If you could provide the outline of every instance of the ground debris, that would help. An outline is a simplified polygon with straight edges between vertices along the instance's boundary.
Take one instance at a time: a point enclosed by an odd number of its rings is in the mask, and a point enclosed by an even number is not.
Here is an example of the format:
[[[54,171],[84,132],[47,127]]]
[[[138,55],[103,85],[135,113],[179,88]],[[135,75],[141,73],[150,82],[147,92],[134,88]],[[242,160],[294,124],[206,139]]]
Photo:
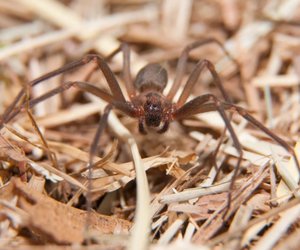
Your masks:
[[[28,184],[23,182],[19,179],[16,178],[11,180],[11,182],[2,188],[1,193],[7,193],[11,192],[11,195],[15,195],[17,200],[15,207],[11,208],[19,217],[19,228],[27,228],[39,241],[60,244],[67,244],[82,243],[84,239],[83,234],[86,224],[88,214],[87,212],[67,205],[57,201],[39,192]],[[100,234],[128,234],[132,223],[128,221],[92,212],[90,216],[91,223],[89,225],[90,229],[96,231]],[[1,197],[2,202],[6,200]]]

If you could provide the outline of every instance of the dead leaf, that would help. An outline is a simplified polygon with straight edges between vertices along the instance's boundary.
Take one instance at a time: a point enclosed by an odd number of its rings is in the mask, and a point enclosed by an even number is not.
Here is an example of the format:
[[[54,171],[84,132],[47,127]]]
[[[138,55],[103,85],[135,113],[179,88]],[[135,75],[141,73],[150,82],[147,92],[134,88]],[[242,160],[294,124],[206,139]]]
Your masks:
[[[34,233],[48,241],[60,244],[82,243],[84,239],[84,229],[87,219],[87,212],[76,208],[70,207],[36,191],[28,186],[28,184],[22,182],[18,179],[15,179],[13,183],[15,190],[19,196],[18,205],[28,216],[26,227]],[[128,233],[131,226],[131,222],[108,216],[102,215],[95,213],[91,213],[89,229],[101,234]]]

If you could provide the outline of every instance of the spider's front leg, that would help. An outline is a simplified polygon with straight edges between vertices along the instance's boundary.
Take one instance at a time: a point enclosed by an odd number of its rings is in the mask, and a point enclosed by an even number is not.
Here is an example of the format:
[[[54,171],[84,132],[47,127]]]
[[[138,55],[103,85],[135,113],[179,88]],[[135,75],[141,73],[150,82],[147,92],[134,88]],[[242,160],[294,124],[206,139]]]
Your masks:
[[[243,156],[243,152],[242,147],[237,136],[225,111],[226,106],[224,106],[222,102],[215,96],[211,94],[206,94],[195,98],[187,103],[177,110],[174,114],[174,118],[179,120],[184,119],[196,114],[217,110],[221,116],[232,138],[234,146],[238,152],[239,155],[238,162],[234,170],[232,180],[229,187],[228,198],[225,214],[226,215],[229,210],[231,204],[232,198],[232,192],[238,172],[240,168],[241,163]],[[230,105],[232,104],[227,103]]]
[[[200,47],[204,46],[208,44],[216,44],[220,48],[221,48],[223,52],[237,67],[239,70],[239,65],[237,61],[233,58],[219,41],[214,38],[209,38],[204,40],[196,41],[186,46],[179,58],[177,65],[176,74],[172,87],[169,92],[167,96],[168,100],[172,100],[178,91],[182,82],[183,76],[184,76],[189,55],[191,51]],[[189,79],[187,84],[182,92],[179,103],[184,104],[187,98],[190,94],[192,89],[195,85],[200,75],[204,68],[207,68],[210,72],[217,87],[220,91],[223,97],[227,102],[231,102],[231,101],[225,90],[217,73],[213,65],[210,61],[206,60],[199,60],[195,67],[194,71],[197,71],[197,77],[194,77],[194,80]]]
[[[300,166],[294,150],[290,145],[265,126],[251,115],[245,109],[231,103],[221,101],[218,98],[211,94],[207,94],[195,98],[185,104],[177,110],[174,114],[174,118],[179,120],[187,118],[193,115],[213,111],[218,111],[222,118],[232,138],[235,147],[239,153],[239,159],[236,167],[234,171],[233,177],[230,186],[230,190],[228,196],[228,202],[227,209],[229,208],[231,200],[231,191],[234,185],[241,162],[243,154],[242,148],[237,136],[231,124],[229,119],[226,114],[226,110],[237,113],[240,115],[250,123],[255,126],[288,151],[293,157],[296,165],[300,175]]]
[[[177,107],[182,107],[187,100],[190,95],[200,76],[202,72],[206,69],[209,71],[213,79],[213,82],[219,90],[223,97],[226,102],[232,103],[231,99],[227,93],[219,76],[213,64],[209,60],[203,59],[205,60],[199,60],[195,66],[188,79],[181,93],[177,102]],[[187,46],[182,53],[179,59],[177,66],[176,76],[174,81],[174,85],[170,91],[167,97],[172,99],[175,94],[175,90],[177,91],[179,87],[180,82],[182,81],[183,75],[185,70],[188,57],[190,51],[208,43],[215,43],[223,50],[224,54],[228,57],[238,66],[237,68],[239,69],[238,63],[233,59],[222,45],[221,43],[214,39],[208,39],[203,41],[197,41]],[[215,151],[214,156],[218,154],[219,149],[221,145],[226,132],[226,127],[225,127],[221,137]],[[192,106],[186,113],[190,113],[193,108]],[[204,110],[205,112],[208,107],[206,106]],[[228,119],[231,120],[231,114]],[[215,165],[217,169],[217,165],[215,161]],[[194,106],[199,108],[199,105]]]
[[[67,64],[62,67],[45,74],[31,81],[28,85],[31,87],[33,87],[41,83],[46,80],[54,77],[61,74],[74,70],[83,66],[91,62],[95,62],[103,73],[112,92],[115,99],[121,101],[125,101],[125,99],[118,82],[117,82],[116,78],[106,62],[105,59],[95,54],[90,54],[85,56],[81,59]],[[14,117],[16,112],[18,113],[27,100],[24,98],[26,91],[26,87],[24,87],[17,95],[14,100],[5,111],[2,115],[0,121],[0,130],[4,124],[8,122]],[[124,59],[123,57],[124,65],[124,72],[125,76],[129,79],[130,74],[129,61],[129,48],[124,45],[112,53],[108,58],[111,58],[120,51],[123,51]],[[19,108],[17,106],[19,102]]]
[[[75,82],[66,82],[64,83],[60,86],[51,90],[44,94],[36,98],[32,99],[28,101],[29,107],[30,108],[34,107],[35,106],[39,103],[58,94],[63,92],[68,89],[72,87],[75,87],[82,91],[88,92],[108,102],[109,103],[113,101],[114,97],[111,95],[96,87],[95,86],[85,82],[73,81]],[[19,106],[15,108],[10,111],[9,116],[5,116],[5,113],[2,120],[0,124],[0,129],[3,128],[4,124],[10,121],[26,107],[26,103],[24,102]]]

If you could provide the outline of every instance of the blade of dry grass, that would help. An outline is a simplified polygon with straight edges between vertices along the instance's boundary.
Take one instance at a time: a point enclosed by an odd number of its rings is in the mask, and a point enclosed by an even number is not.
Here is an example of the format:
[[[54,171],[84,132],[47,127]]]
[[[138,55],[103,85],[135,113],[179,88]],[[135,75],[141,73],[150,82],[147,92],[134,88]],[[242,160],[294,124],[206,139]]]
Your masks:
[[[108,119],[108,123],[121,140],[126,142],[130,149],[132,156],[135,170],[136,174],[137,188],[137,200],[135,218],[134,220],[135,222],[130,239],[128,244],[127,249],[132,250],[144,250],[148,249],[151,218],[149,205],[150,203],[150,196],[148,183],[146,174],[137,145],[132,135],[112,112]],[[106,103],[92,95],[89,95],[92,101],[99,104],[99,109],[104,110]]]
[[[163,204],[168,204],[176,202],[180,202],[185,201],[203,196],[210,194],[214,194],[228,191],[230,184],[230,182],[229,182],[221,184],[217,184],[213,186],[201,188],[197,188],[183,191],[183,192],[167,195],[162,196],[161,200],[159,201]]]
[[[182,215],[177,219],[176,219],[172,224],[165,232],[160,238],[158,242],[158,244],[163,245],[167,245],[175,235],[181,227],[184,222],[185,224],[185,220],[186,222],[187,217],[186,215]]]
[[[297,168],[293,159],[290,158],[288,164],[282,164],[282,163],[276,154],[274,154],[274,156],[276,160],[276,167],[278,171],[282,178],[280,182],[277,187],[276,194],[278,203],[283,203],[290,199],[292,195],[299,196],[299,188],[298,183],[300,176],[299,178],[299,173]],[[298,160],[300,157],[300,144],[299,142],[295,145],[294,149],[296,153]]]
[[[33,50],[47,45],[51,44],[82,34],[82,31],[89,31],[89,34],[94,33],[98,34],[106,30],[111,29],[115,27],[120,27],[120,25],[125,25],[131,23],[135,23],[140,20],[141,21],[151,21],[155,17],[157,13],[155,9],[150,10],[150,12],[148,8],[143,11],[139,10],[128,13],[121,13],[105,17],[102,17],[97,20],[83,22],[75,26],[70,27],[55,31],[50,32],[28,40],[18,42],[5,48],[1,49],[0,54],[0,62],[14,55],[19,55],[27,51]],[[100,53],[103,51],[99,51]],[[104,49],[103,47],[100,48]]]
[[[282,239],[283,235],[288,229],[294,223],[299,219],[300,213],[300,205],[297,205],[287,210],[279,216],[281,217],[268,231],[257,243],[253,249],[255,250],[264,249],[272,249],[273,247],[276,243],[277,242]]]
[[[20,152],[13,146],[1,135],[0,136],[0,142],[2,150],[1,151],[2,157],[8,157],[8,158],[18,162],[26,163],[30,166],[35,170],[46,177],[48,179],[54,182],[60,181],[64,179],[74,185],[84,190],[87,188],[78,181],[67,174],[55,168],[48,164],[44,163],[36,163],[25,156]]]

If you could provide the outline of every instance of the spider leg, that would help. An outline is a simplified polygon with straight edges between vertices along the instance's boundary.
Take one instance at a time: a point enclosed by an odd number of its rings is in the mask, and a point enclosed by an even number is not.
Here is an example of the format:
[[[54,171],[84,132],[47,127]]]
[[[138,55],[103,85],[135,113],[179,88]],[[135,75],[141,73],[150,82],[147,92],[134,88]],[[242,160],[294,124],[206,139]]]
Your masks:
[[[99,142],[107,125],[109,115],[113,108],[116,108],[126,113],[131,116],[134,116],[135,111],[133,107],[129,102],[125,102],[115,101],[114,104],[109,104],[106,106],[102,115],[92,142],[89,153],[88,172],[88,182],[86,199],[87,207],[87,219],[85,225],[85,230],[87,233],[91,224],[92,200],[92,195],[93,185],[91,181],[92,179],[92,169],[94,164],[93,159],[96,154],[98,145]]]
[[[121,101],[125,102],[125,99],[120,87],[114,75],[110,69],[108,65],[103,58],[98,55],[94,54],[90,54],[85,56],[81,59],[77,61],[69,63],[62,67],[58,69],[52,71],[30,82],[29,85],[32,87],[46,80],[56,76],[63,73],[70,71],[87,64],[91,62],[91,61],[95,62],[103,73],[105,77],[115,99]],[[0,120],[0,128],[4,126],[2,125],[11,119],[10,114],[21,100],[21,106],[27,101],[22,99],[26,92],[24,87],[18,94],[10,106],[6,110],[2,116]]]
[[[63,92],[68,89],[72,87],[76,87],[82,91],[88,92],[100,98],[109,103],[114,107],[120,110],[124,113],[132,117],[136,116],[135,115],[135,110],[129,102],[124,102],[115,100],[115,98],[111,95],[100,89],[95,86],[85,82],[75,81],[73,82],[66,82],[64,83],[60,86],[51,90],[44,94],[36,98],[29,100],[28,104],[30,108],[35,107],[34,106],[43,101],[55,95]],[[26,103],[17,108],[11,113],[9,119],[6,121],[8,122],[12,119],[24,108]],[[3,127],[3,123],[2,126],[0,123],[0,128]]]
[[[122,52],[123,56],[123,76],[125,84],[126,89],[130,100],[137,95],[134,87],[131,75],[130,64],[130,48],[128,44],[124,42],[124,43],[120,44],[122,45],[114,51],[108,56],[105,59],[108,61],[112,59],[112,57],[113,57],[120,52]]]
[[[229,107],[223,105],[222,101],[218,100],[218,98],[211,94],[206,94],[195,98],[187,103],[177,110],[174,114],[174,119],[183,119],[189,116],[200,113],[208,112],[213,110],[217,110],[221,116],[232,138],[234,146],[239,154],[238,162],[234,170],[231,183],[230,183],[228,195],[228,199],[224,216],[226,215],[230,208],[232,199],[232,192],[241,163],[243,156],[243,152],[242,147],[236,134],[230,122],[230,118],[226,115],[225,109]],[[230,103],[227,104],[231,105]]]
[[[300,174],[300,166],[296,154],[294,150],[288,143],[278,136],[273,132],[256,119],[243,108],[228,102],[224,102],[220,100],[212,94],[204,94],[206,95],[199,96],[188,102],[178,109],[173,115],[174,119],[184,119],[190,116],[201,113],[209,112],[214,110],[219,112],[229,132],[232,137],[234,145],[239,153],[239,158],[237,166],[234,171],[233,177],[230,186],[230,190],[232,190],[239,168],[242,159],[243,153],[242,148],[234,130],[230,122],[230,119],[226,116],[225,110],[237,113],[240,115],[250,123],[255,126],[284,148],[291,154]],[[231,194],[229,194],[230,201],[228,201],[227,212],[231,201]]]
[[[142,117],[140,117],[138,123],[139,132],[142,134],[146,135],[147,134],[147,130],[146,132],[144,125],[145,119]]]
[[[214,83],[220,91],[223,97],[226,101],[230,103],[232,102],[230,98],[227,94],[224,88],[220,78],[216,71],[214,66],[210,61],[206,60],[199,60],[193,70],[188,79],[178,100],[177,105],[179,108],[185,103],[193,89],[198,80],[200,75],[205,68],[207,68],[212,76]],[[215,42],[223,51],[237,66],[238,69],[239,66],[236,60],[232,58],[226,50],[221,43],[214,39],[209,39],[207,40],[195,42],[187,46],[179,60],[177,69],[178,75],[176,75],[174,83],[175,89],[178,88],[185,70],[187,60],[189,51],[210,42]],[[224,138],[226,134],[226,127],[225,127],[214,154],[216,156]],[[215,168],[218,169],[216,161],[214,162]],[[231,119],[231,116],[228,117]],[[178,87],[176,87],[177,83]]]
[[[239,114],[245,119],[253,125],[255,126],[262,131],[279,144],[284,148],[291,154],[293,158],[299,174],[300,174],[300,165],[296,154],[295,151],[288,143],[278,136],[273,132],[262,124],[262,123],[257,120],[250,114],[244,109],[240,107],[230,103],[223,103],[222,106],[226,109]],[[234,185],[229,185],[232,186]]]
[[[209,70],[213,78],[213,81],[218,88],[221,92],[223,97],[227,102],[231,102],[231,100],[227,94],[224,88],[220,78],[217,73],[213,64],[209,61],[204,59],[205,60],[200,60],[196,65],[194,69],[190,75],[184,88],[178,100],[177,104],[179,107],[183,105],[186,101],[189,96],[199,77],[203,70],[206,68]]]
[[[193,88],[197,82],[202,71],[207,68],[213,77],[213,81],[216,86],[220,91],[222,95],[226,102],[232,103],[231,98],[227,94],[224,88],[220,78],[216,71],[214,66],[210,61],[206,60],[199,60],[193,70],[189,77],[177,102],[177,107],[179,107],[175,115],[176,119],[180,119],[180,117],[185,117],[194,114],[206,112],[217,109],[221,115],[226,125],[217,146],[213,156],[215,169],[218,171],[220,170],[215,160],[216,156],[224,138],[226,130],[228,129],[232,137],[234,145],[239,153],[240,156],[236,167],[234,172],[232,181],[230,185],[230,189],[232,191],[241,162],[243,153],[242,148],[232,127],[230,122],[231,118],[231,115],[227,116],[221,106],[217,106],[216,103],[219,103],[210,95],[204,95],[193,100],[184,105],[190,95]],[[237,62],[230,56],[221,43],[214,39],[207,39],[209,40],[199,41],[191,44],[186,47],[181,56],[178,63],[177,68],[177,74],[174,81],[174,85],[170,92],[168,96],[173,97],[178,89],[182,80],[188,58],[188,54],[191,50],[210,42],[216,42],[226,55],[239,67]],[[226,214],[230,207],[231,197],[231,191],[228,194],[228,202]],[[214,100],[214,103],[202,105],[210,100]]]
[[[212,94],[206,94],[199,96],[191,100],[182,106],[177,109],[173,115],[174,119],[179,120],[181,120],[194,115],[211,111],[215,111],[216,110],[216,106],[215,105],[211,103],[206,103],[211,100],[212,96]]]
[[[54,70],[39,77],[29,83],[29,86],[33,87],[34,86],[46,80],[68,71],[70,71],[79,67],[85,65],[85,63],[83,63],[83,59],[70,63],[58,69]],[[26,92],[26,88],[24,88],[20,90],[20,91],[17,95],[14,100],[9,106],[3,114],[0,120],[1,124],[1,128],[3,124],[8,122],[9,119],[10,121],[10,114],[15,107],[16,107],[17,103],[21,101],[21,100],[24,96]],[[21,103],[21,105],[25,103],[24,99]]]
[[[213,38],[203,40],[194,42],[186,46],[179,58],[176,71],[176,74],[173,85],[167,96],[168,100],[172,100],[177,92],[181,84],[186,68],[187,61],[189,56],[189,53],[194,49],[198,48],[202,46],[210,43],[214,43],[218,45],[222,50],[226,56],[230,58],[238,67],[239,69],[238,63],[227,51],[221,43],[217,40]],[[222,86],[220,87],[218,86],[220,89],[222,93],[225,100],[228,101],[230,100],[224,90],[223,92],[223,88]]]
[[[96,154],[98,143],[107,125],[108,117],[113,107],[110,103],[105,108],[99,123],[90,148],[89,154],[88,171],[88,184],[87,191],[88,189],[87,196],[87,204],[88,212],[91,212],[92,204],[91,190],[93,189],[91,180],[92,178],[93,159]],[[88,216],[88,219],[86,223],[87,226],[90,225],[90,216]]]
[[[293,157],[296,165],[300,175],[300,165],[295,152],[293,148],[284,140],[278,136],[276,134],[266,127],[243,108],[230,103],[224,103],[224,107],[229,110],[238,113],[248,121],[259,129],[261,130],[271,138],[287,150]]]
[[[100,89],[88,83],[82,82],[67,82],[65,83],[64,83],[60,86],[52,90],[51,90],[44,94],[39,97],[29,100],[28,105],[29,103],[29,108],[31,108],[37,104],[57,94],[61,93],[66,90],[72,87],[76,87],[83,91],[85,91],[97,96],[102,99],[108,102],[113,102],[114,98],[114,97]],[[4,117],[3,122],[4,120],[4,122],[0,124],[0,130],[3,126],[5,121],[5,123],[6,123],[13,119],[21,110],[25,107],[26,103],[23,103],[23,104],[19,106],[11,111],[8,117]]]

